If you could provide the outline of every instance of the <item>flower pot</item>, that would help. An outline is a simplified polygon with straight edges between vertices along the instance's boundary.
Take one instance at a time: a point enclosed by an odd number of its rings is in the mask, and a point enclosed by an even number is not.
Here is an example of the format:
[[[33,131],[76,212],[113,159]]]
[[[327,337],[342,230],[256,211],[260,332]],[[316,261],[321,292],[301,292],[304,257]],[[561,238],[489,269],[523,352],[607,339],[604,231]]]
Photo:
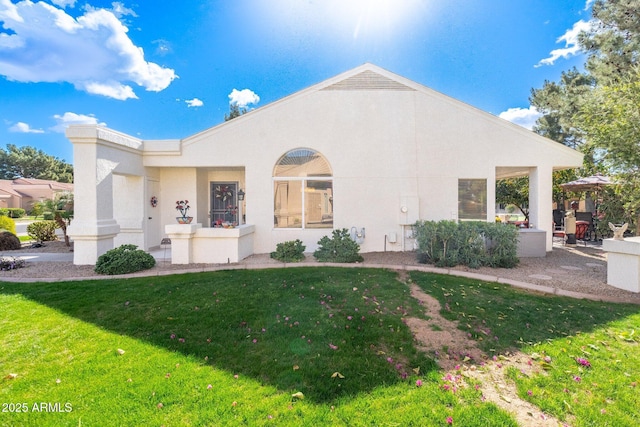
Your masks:
[[[192,222],[193,218],[194,217],[176,217],[177,222],[180,224],[189,224]]]

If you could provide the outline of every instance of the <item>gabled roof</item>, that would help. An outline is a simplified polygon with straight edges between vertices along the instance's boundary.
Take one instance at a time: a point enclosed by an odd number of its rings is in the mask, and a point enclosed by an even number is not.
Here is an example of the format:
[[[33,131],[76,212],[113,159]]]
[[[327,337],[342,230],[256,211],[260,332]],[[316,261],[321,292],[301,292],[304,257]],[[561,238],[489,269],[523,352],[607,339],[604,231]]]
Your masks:
[[[7,196],[13,196],[22,197],[22,195],[18,192],[13,189],[13,181],[9,180],[0,180],[0,193],[4,194]]]
[[[38,179],[32,178],[19,178],[11,181],[14,188],[17,187],[25,188],[32,187],[48,188],[54,191],[73,191],[73,184],[69,183],[63,183],[51,180]]]
[[[371,63],[367,63],[316,84],[228,121],[185,138],[181,140],[181,146],[188,146],[224,129],[235,126],[240,126],[266,111],[294,101],[313,93],[334,91],[374,91],[417,92],[424,95],[438,103],[447,104],[459,111],[475,116],[497,128],[501,128],[532,143],[540,145],[541,150],[551,150],[550,156],[566,159],[553,167],[557,169],[574,168],[577,164],[582,162],[582,154],[575,150],[537,134],[532,131],[427,87],[414,81],[388,71]],[[525,175],[529,173],[528,167],[518,168],[501,168],[498,172],[499,178],[514,176]]]

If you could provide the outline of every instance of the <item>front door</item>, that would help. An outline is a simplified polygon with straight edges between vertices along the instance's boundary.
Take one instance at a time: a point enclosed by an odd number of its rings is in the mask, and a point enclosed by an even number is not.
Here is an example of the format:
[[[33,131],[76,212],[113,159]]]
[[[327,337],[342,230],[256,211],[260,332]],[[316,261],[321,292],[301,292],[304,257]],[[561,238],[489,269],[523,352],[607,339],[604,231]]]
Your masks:
[[[238,207],[237,194],[238,182],[211,182],[211,226],[225,222],[238,224]]]
[[[160,245],[162,234],[160,218],[159,193],[159,182],[151,179],[146,179],[146,191],[147,199],[145,203],[146,214],[145,241],[145,249]]]

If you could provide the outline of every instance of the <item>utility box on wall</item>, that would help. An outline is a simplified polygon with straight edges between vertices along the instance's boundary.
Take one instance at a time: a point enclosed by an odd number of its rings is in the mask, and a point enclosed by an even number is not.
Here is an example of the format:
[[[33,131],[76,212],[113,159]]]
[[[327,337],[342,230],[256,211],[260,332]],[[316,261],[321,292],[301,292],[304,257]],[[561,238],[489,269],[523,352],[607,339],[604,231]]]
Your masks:
[[[404,196],[400,198],[399,225],[413,225],[418,221],[419,217],[419,198],[416,196]]]

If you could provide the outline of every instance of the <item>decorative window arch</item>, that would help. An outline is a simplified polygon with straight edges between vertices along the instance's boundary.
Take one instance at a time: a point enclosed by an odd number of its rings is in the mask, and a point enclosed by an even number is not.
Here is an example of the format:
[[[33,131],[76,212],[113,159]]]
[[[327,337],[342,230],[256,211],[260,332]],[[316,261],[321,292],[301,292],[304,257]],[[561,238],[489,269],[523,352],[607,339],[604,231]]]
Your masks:
[[[274,186],[274,228],[333,228],[333,180],[331,166],[323,155],[314,150],[306,148],[297,148],[286,153],[279,159],[274,168],[273,176]]]

